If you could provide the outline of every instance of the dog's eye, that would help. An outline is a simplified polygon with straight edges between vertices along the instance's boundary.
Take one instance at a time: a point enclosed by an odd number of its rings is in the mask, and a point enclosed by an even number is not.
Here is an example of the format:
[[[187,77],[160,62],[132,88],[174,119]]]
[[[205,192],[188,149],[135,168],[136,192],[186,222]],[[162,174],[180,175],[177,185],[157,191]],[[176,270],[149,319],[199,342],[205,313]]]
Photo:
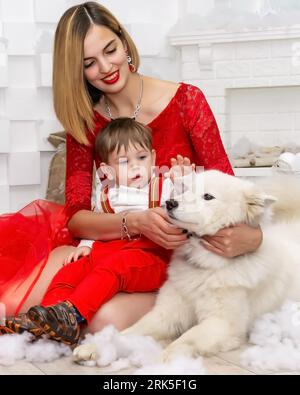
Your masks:
[[[215,199],[215,197],[209,194],[206,194],[203,196],[204,200],[209,201]]]

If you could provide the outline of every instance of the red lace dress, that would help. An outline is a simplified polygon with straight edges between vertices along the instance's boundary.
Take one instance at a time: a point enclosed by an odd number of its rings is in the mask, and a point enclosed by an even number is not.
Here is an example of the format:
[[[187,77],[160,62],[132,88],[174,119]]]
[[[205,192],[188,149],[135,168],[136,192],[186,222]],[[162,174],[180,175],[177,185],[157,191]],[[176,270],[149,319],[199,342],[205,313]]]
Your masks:
[[[38,280],[47,262],[48,256],[51,250],[58,246],[68,244],[77,245],[78,241],[72,237],[67,228],[67,224],[72,215],[82,209],[91,210],[91,200],[93,165],[94,159],[98,168],[101,159],[96,157],[94,150],[94,144],[96,136],[109,121],[95,111],[95,130],[87,133],[91,146],[79,145],[72,136],[67,133],[66,205],[62,206],[45,200],[38,200],[31,203],[16,213],[0,215],[0,315],[5,306],[7,316],[18,312]],[[156,166],[169,166],[170,159],[178,154],[188,157],[198,166],[202,166],[206,169],[216,169],[233,175],[232,169],[224,149],[216,122],[211,110],[202,92],[196,87],[182,83],[176,93],[167,106],[148,126],[152,129],[153,137],[153,145],[156,150],[157,157]]]

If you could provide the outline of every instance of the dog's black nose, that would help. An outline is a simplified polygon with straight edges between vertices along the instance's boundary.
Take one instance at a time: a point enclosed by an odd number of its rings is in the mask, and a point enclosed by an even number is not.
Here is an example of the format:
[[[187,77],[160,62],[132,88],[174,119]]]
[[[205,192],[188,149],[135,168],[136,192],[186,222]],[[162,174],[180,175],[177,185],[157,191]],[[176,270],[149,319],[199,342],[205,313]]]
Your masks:
[[[176,200],[172,199],[166,201],[166,206],[168,211],[172,211],[174,209],[178,207],[178,202]]]

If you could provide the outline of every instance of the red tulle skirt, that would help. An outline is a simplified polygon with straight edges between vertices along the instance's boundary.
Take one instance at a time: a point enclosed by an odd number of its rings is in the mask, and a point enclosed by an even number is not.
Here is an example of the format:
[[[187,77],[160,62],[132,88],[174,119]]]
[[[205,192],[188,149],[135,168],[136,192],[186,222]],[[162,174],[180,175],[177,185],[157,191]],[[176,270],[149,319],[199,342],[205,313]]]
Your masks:
[[[45,200],[36,200],[15,213],[0,215],[0,309],[5,311],[6,315],[13,315],[17,314],[38,280],[44,269],[47,263],[49,253],[55,248],[62,245],[78,245],[78,240],[73,239],[66,226],[68,219],[64,206]]]

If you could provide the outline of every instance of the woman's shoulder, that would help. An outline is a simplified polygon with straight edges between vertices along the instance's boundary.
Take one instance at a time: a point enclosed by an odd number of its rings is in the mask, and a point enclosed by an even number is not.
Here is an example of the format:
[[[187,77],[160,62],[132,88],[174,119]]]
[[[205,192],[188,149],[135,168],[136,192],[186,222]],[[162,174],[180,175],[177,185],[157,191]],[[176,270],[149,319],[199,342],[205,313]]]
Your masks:
[[[204,97],[204,95],[201,89],[195,85],[189,84],[182,82],[180,85],[179,96],[180,96],[186,99],[194,101],[198,99],[196,98]]]
[[[174,101],[182,105],[186,103],[190,104],[194,104],[199,103],[199,101],[205,100],[205,96],[200,88],[194,85],[183,82],[178,83],[169,81],[160,80],[156,80],[153,85],[153,87],[155,83],[158,89],[156,90],[164,93],[166,102],[170,102],[174,99]]]
[[[207,102],[205,95],[202,90],[198,87],[194,85],[181,82],[180,87],[175,97],[175,101],[177,106],[180,110],[184,112],[189,111],[190,113],[200,109],[206,106]]]
[[[171,100],[173,97],[183,95],[192,95],[190,94],[196,95],[203,94],[200,88],[194,85],[183,82],[176,82],[145,77],[147,86],[148,84],[151,89],[153,93],[154,91],[158,97],[158,95],[164,96]]]
[[[179,104],[180,105],[184,105],[185,103],[198,102],[200,98],[204,97],[202,91],[197,87],[193,85],[182,82],[177,83],[177,82],[162,80],[149,77],[144,77],[145,86],[148,93],[145,102],[146,106],[150,108],[155,108],[154,112],[159,113],[159,109],[166,108],[167,106]]]
[[[180,87],[181,84],[175,82],[157,79],[151,77],[145,76],[143,77],[145,89],[147,93],[147,101],[154,103],[162,102],[167,103],[172,99]]]

